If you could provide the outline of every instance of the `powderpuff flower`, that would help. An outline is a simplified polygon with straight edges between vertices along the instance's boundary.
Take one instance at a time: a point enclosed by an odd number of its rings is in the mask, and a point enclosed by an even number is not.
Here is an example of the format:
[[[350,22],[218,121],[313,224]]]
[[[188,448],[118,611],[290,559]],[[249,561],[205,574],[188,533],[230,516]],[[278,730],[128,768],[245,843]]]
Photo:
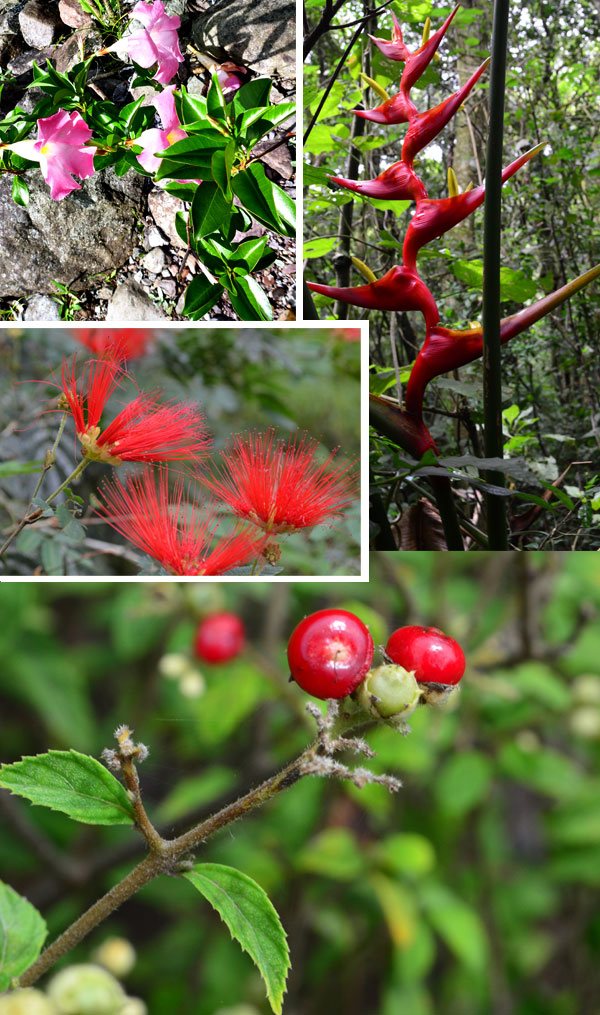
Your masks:
[[[176,403],[160,404],[154,395],[141,393],[125,406],[103,430],[100,425],[102,415],[109,398],[126,375],[116,359],[110,358],[89,361],[84,368],[83,378],[78,381],[75,374],[76,361],[74,357],[71,362],[65,361],[62,370],[62,391],[65,405],[71,412],[84,456],[91,460],[118,466],[124,462],[160,462],[185,459],[207,452],[209,444],[202,415],[197,407]]]
[[[150,173],[156,172],[160,166],[160,159],[156,158],[156,153],[164,150],[189,135],[181,128],[175,105],[174,94],[175,85],[166,88],[154,98],[152,102],[159,115],[163,128],[151,128],[143,132],[134,142],[144,149],[137,157],[138,162]]]
[[[83,345],[98,357],[106,356],[120,361],[125,361],[141,357],[148,351],[148,346],[152,338],[152,332],[146,329],[133,328],[112,330],[101,328],[79,328],[71,332],[72,337]]]
[[[218,538],[214,518],[206,516],[198,502],[188,498],[183,480],[177,479],[170,490],[167,470],[158,470],[158,478],[153,470],[146,470],[139,475],[128,477],[124,483],[117,481],[108,482],[99,489],[101,504],[97,513],[115,530],[158,562],[171,574],[182,576],[217,576],[248,563],[260,556],[265,539],[257,539],[250,531],[239,528],[230,535]]]
[[[154,0],[153,3],[138,2],[132,10],[132,16],[141,26],[112,45],[107,51],[114,51],[121,55],[127,54],[131,60],[144,68],[149,68],[156,64],[158,68],[153,78],[162,84],[169,84],[177,72],[178,66],[184,59],[180,49],[177,31],[181,23],[180,16],[167,14],[162,0]]]
[[[261,434],[249,434],[235,437],[231,451],[223,453],[222,472],[206,481],[206,485],[231,508],[236,515],[260,527],[268,534],[287,533],[319,524],[341,513],[353,500],[356,494],[352,467],[334,463],[335,451],[320,465],[315,458],[319,443],[305,436],[299,441],[276,441],[274,431]]]
[[[49,186],[52,199],[61,200],[76,189],[81,189],[81,185],[74,180],[73,175],[83,179],[90,178],[94,173],[94,156],[97,148],[86,145],[93,133],[78,112],[69,113],[60,108],[58,112],[49,117],[38,119],[38,140],[29,139],[4,146],[20,156],[32,161],[39,162],[43,178]]]

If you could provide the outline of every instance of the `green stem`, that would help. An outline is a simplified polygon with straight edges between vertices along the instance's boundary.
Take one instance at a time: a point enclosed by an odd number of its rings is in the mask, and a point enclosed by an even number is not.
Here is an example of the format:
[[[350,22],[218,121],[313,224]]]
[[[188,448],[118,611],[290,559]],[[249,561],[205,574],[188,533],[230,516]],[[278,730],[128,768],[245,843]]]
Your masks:
[[[72,483],[80,476],[90,463],[90,459],[83,458],[69,476],[65,479],[61,485],[46,498],[46,503],[50,503]]]
[[[502,154],[509,5],[509,0],[495,0],[493,21],[489,108],[489,129],[486,156],[486,180],[484,218],[483,354],[484,447],[486,457],[503,457],[501,371],[500,303]],[[486,493],[488,537],[490,550],[508,550],[508,539],[505,498]],[[506,485],[503,472],[489,471],[485,474],[488,482],[498,486]]]
[[[27,510],[24,516],[0,548],[0,557],[4,554],[13,541],[17,537],[28,522],[31,507],[41,488],[45,477],[55,464],[55,455],[64,431],[67,418],[69,414],[68,412],[63,412],[55,440],[51,448],[45,456],[43,466],[31,496]]]

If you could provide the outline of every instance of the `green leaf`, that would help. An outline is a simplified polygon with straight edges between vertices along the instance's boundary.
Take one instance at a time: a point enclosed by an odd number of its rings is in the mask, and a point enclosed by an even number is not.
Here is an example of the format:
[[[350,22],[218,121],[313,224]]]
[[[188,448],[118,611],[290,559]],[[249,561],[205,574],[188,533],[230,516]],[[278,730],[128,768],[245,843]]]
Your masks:
[[[52,750],[45,754],[24,758],[20,761],[0,767],[0,786],[9,789],[13,794],[27,798],[34,804],[65,813],[74,820],[84,823],[101,825],[134,824],[133,808],[125,789],[105,767],[93,758],[73,750],[67,751]]]
[[[267,178],[264,167],[257,163],[253,163],[232,178],[232,189],[241,202],[254,217],[275,231],[290,237],[295,237],[295,205],[291,198],[279,187]]]
[[[489,759],[482,754],[474,751],[466,751],[454,755],[441,770],[435,785],[436,795],[442,810],[455,817],[461,817],[486,799],[492,779],[492,767]]]
[[[17,176],[13,177],[11,196],[14,203],[22,207],[26,207],[29,202],[29,189],[27,183],[21,178]]]
[[[217,183],[204,183],[197,190],[191,205],[190,218],[194,240],[198,241],[204,236],[217,231],[221,231],[226,228],[231,214],[231,204],[226,198]]]
[[[535,280],[529,278],[521,271],[504,267],[500,269],[501,301],[511,300],[519,302],[532,298],[537,294],[538,284]],[[456,278],[466,283],[471,290],[482,291],[483,287],[483,261],[475,259],[470,261],[458,260],[451,264],[451,269]]]
[[[422,894],[428,917],[432,926],[448,947],[465,966],[474,972],[482,973],[486,969],[488,958],[488,944],[484,929],[476,912],[442,885],[435,884],[423,885]]]
[[[313,838],[296,857],[298,869],[336,880],[356,882],[365,872],[365,857],[351,831],[346,827],[326,829]]]
[[[226,120],[226,110],[227,106],[223,94],[217,75],[213,73],[211,83],[206,98],[208,115],[215,119],[222,120]]]
[[[218,150],[213,154],[211,162],[211,173],[214,181],[222,192],[225,199],[231,204],[232,202],[232,196],[230,184],[231,171],[235,155],[235,147],[233,141],[223,150]]]
[[[261,259],[264,253],[267,242],[267,236],[250,239],[239,244],[233,252],[229,259],[231,265],[243,264],[249,272],[253,270]]]
[[[0,992],[8,990],[12,981],[32,965],[38,957],[47,934],[47,927],[42,917],[35,907],[6,884],[0,881]]]
[[[232,109],[235,115],[246,110],[267,105],[271,89],[272,83],[269,78],[257,78],[245,84],[236,92],[231,104]]]
[[[260,320],[272,320],[272,310],[268,299],[265,293],[258,283],[250,275],[244,275],[230,282],[227,287],[231,302],[241,321]]]
[[[324,256],[329,253],[335,248],[337,241],[337,237],[328,237],[324,238],[318,238],[306,241],[304,245],[304,258],[309,259],[316,258]]]
[[[175,143],[161,153],[156,154],[163,160],[154,178],[158,181],[164,178],[181,179],[209,178],[211,173],[211,160],[215,151],[226,147],[227,139],[214,130],[192,135]]]
[[[211,283],[203,273],[199,273],[194,278],[186,290],[183,311],[186,316],[193,320],[199,320],[212,308],[222,295],[224,287],[217,283]]]
[[[286,936],[277,913],[265,892],[256,882],[238,870],[219,864],[205,863],[196,865],[193,870],[183,875],[207,900],[219,914],[227,926],[232,936],[250,956],[258,968],[267,988],[267,996],[273,1012],[281,1015],[286,981],[290,963]]]
[[[39,471],[42,467],[43,463],[34,461],[28,462],[20,462],[15,460],[11,460],[0,463],[0,478],[6,478],[11,476],[31,474]]]

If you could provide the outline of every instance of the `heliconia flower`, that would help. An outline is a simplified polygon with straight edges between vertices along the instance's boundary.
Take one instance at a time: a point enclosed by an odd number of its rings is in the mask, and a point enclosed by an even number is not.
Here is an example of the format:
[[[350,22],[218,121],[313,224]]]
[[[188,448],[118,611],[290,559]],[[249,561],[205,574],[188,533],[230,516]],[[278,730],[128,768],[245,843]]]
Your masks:
[[[160,159],[156,158],[156,153],[164,150],[189,135],[181,128],[175,105],[174,94],[175,85],[167,87],[153,98],[152,103],[160,117],[162,128],[151,128],[146,130],[135,140],[135,144],[140,146],[144,149],[137,157],[138,162],[150,173],[156,172],[160,166]]]
[[[385,170],[375,178],[367,181],[356,181],[334,176],[330,177],[332,182],[368,197],[389,200],[421,200],[427,196],[427,192],[423,183],[413,170],[402,161],[398,161]]]
[[[437,136],[459,109],[489,64],[490,60],[488,57],[471,76],[463,86],[437,106],[414,117],[411,121],[403,142],[402,151],[402,160],[412,166],[415,156]]]
[[[185,484],[181,478],[177,478],[170,489],[167,470],[162,469],[157,471],[145,470],[139,475],[128,477],[124,483],[113,481],[103,484],[99,491],[101,503],[97,513],[115,530],[158,562],[170,574],[182,576],[213,576],[225,574],[233,568],[245,565],[260,556],[265,539],[259,539],[249,530],[238,528],[232,534],[217,539],[217,525],[213,516],[207,514],[196,500],[187,496]]]
[[[405,91],[401,91],[373,109],[369,110],[352,109],[353,113],[360,118],[374,122],[392,125],[408,122],[418,114],[417,108]]]
[[[125,36],[106,50],[128,55],[130,59],[145,69],[157,64],[157,70],[153,78],[162,84],[169,84],[177,72],[178,66],[184,59],[180,49],[177,31],[181,24],[180,16],[167,14],[162,0],[147,3],[140,0],[132,10],[132,16],[142,27]]]
[[[37,140],[29,139],[4,146],[18,155],[32,161],[39,162],[43,178],[49,186],[52,200],[61,200],[76,189],[81,189],[81,185],[73,179],[74,175],[82,179],[90,178],[94,173],[94,156],[97,148],[86,145],[92,136],[92,132],[78,112],[69,113],[60,108],[56,114],[37,120],[38,134]]]
[[[369,37],[387,58],[397,61],[405,61],[411,56],[410,52],[403,41],[403,35],[401,27],[396,15],[392,13],[393,26],[391,40],[381,39],[371,35]]]
[[[411,121],[417,114],[417,108],[410,97],[410,89],[423,73],[433,58],[460,5],[457,5],[439,30],[432,35],[416,50],[411,53],[403,43],[402,32],[396,17],[392,15],[394,23],[392,42],[370,36],[381,51],[391,59],[404,61],[405,65],[400,82],[399,93],[372,110],[352,110],[358,117],[376,122],[390,124],[397,124]]]
[[[435,55],[444,36],[457,13],[460,8],[459,3],[448,16],[441,27],[426,40],[418,49],[414,51],[406,58],[405,65],[399,87],[407,93],[423,73]]]
[[[485,195],[485,185],[474,188],[452,197],[434,200],[428,198],[419,200],[414,214],[408,226],[403,247],[403,262],[408,269],[415,270],[418,251],[427,243],[443,234],[463,220],[483,203]],[[521,155],[502,171],[502,180],[504,183],[535,155],[545,147],[545,141]]]
[[[436,327],[429,332],[413,366],[406,388],[405,402],[407,411],[417,418],[421,417],[424,390],[432,378],[459,368],[479,358],[483,352],[483,335],[481,326],[460,331]],[[542,318],[600,275],[600,264],[537,302],[501,321],[500,329],[501,341],[504,344]]]
[[[99,357],[105,356],[121,361],[131,360],[145,355],[152,337],[152,332],[146,329],[130,328],[126,329],[78,328],[70,332],[71,336]]]
[[[259,434],[248,434],[236,437],[231,450],[224,453],[221,472],[207,481],[206,485],[240,517],[260,527],[268,534],[286,533],[317,525],[340,514],[355,498],[355,488],[352,465],[341,465],[334,462],[336,451],[332,452],[322,464],[315,459],[319,443],[307,437],[297,440],[277,441],[273,431]]]
[[[64,361],[62,371],[62,393],[74,419],[77,436],[82,446],[82,454],[91,460],[117,465],[127,461],[154,462],[188,459],[207,452],[209,444],[203,417],[198,407],[175,403],[160,404],[153,394],[139,394],[102,430],[100,425],[102,414],[111,395],[126,376],[116,358],[87,361],[82,380],[76,379],[76,357],[71,361]]]
[[[418,310],[423,313],[427,327],[432,328],[439,320],[439,312],[431,292],[418,275],[402,266],[395,266],[377,281],[356,287],[337,287],[308,282],[308,287],[315,292],[359,307],[392,311],[401,311]]]

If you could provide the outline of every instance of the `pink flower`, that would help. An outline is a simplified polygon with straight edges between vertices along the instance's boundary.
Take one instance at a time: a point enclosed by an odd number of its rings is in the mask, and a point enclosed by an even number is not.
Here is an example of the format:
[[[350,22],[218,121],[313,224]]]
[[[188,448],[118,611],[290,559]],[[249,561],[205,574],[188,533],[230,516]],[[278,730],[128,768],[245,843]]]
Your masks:
[[[125,51],[134,62],[145,68],[158,64],[154,79],[163,84],[168,84],[177,73],[178,65],[184,59],[180,50],[177,30],[182,22],[179,16],[166,14],[164,3],[160,0],[154,0],[153,3],[138,2],[132,11],[133,18],[143,26],[120,40],[110,48],[117,51]]]
[[[188,137],[187,133],[181,128],[179,119],[177,115],[173,93],[175,86],[173,85],[166,88],[154,98],[152,102],[160,117],[162,128],[152,128],[143,132],[136,141],[144,150],[137,157],[139,163],[149,172],[156,172],[160,165],[160,161],[155,154],[166,149],[178,141]]]
[[[217,77],[220,85],[223,92],[232,94],[240,88],[243,83],[243,78],[239,75],[244,73],[246,69],[228,61],[219,65],[217,73]]]
[[[38,138],[35,142],[31,139],[5,146],[20,156],[40,163],[42,175],[49,186],[52,199],[61,200],[74,190],[82,188],[73,178],[73,174],[84,180],[94,174],[94,156],[96,147],[86,147],[86,142],[90,140],[92,132],[78,112],[68,113],[61,108],[55,115],[37,120]]]

